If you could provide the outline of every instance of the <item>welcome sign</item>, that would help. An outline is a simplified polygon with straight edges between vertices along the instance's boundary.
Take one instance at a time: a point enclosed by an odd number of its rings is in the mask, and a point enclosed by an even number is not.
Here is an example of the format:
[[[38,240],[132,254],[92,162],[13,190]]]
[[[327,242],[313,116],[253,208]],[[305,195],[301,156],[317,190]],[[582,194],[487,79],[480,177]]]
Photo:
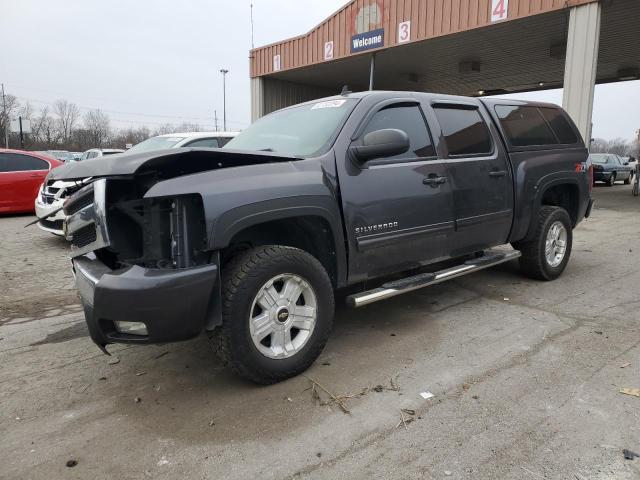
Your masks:
[[[384,28],[374,30],[352,36],[351,43],[351,53],[356,53],[384,46]]]

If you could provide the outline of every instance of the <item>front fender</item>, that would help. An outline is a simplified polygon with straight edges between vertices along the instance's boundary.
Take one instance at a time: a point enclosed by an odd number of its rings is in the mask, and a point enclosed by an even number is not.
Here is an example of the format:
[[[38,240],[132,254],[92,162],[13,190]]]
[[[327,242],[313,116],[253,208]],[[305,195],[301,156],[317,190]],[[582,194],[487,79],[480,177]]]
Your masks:
[[[337,276],[338,284],[342,285],[346,277],[346,255],[341,216],[331,177],[317,160],[310,160],[254,165],[212,171],[170,179],[155,185],[146,193],[145,197],[168,197],[187,194],[199,194],[202,199],[207,227],[207,248],[213,252],[225,248],[237,233],[251,226],[270,221],[296,217],[321,217],[330,226],[336,250]]]

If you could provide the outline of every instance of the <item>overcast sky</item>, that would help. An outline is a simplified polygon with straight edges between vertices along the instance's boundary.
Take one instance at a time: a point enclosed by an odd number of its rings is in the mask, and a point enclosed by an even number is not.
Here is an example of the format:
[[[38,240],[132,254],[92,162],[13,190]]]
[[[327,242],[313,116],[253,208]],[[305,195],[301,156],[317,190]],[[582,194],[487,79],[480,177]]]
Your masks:
[[[209,128],[213,127],[214,109],[222,118],[222,92],[221,67],[230,70],[227,79],[227,122],[230,129],[247,127],[250,118],[248,54],[251,46],[250,0],[183,0],[179,2],[163,0],[2,0],[0,10],[0,81],[4,83],[6,92],[18,96],[21,101],[29,100],[36,109],[49,105],[59,98],[65,98],[79,105],[85,111],[90,108],[100,108],[109,115],[114,126],[121,127],[145,124],[151,128],[164,123],[194,122]],[[254,0],[255,46],[277,41],[306,32],[344,4],[347,0]],[[594,136],[608,138],[620,137],[631,138],[640,126],[640,81],[596,87],[594,122]],[[517,95],[521,98],[562,103],[561,90]]]

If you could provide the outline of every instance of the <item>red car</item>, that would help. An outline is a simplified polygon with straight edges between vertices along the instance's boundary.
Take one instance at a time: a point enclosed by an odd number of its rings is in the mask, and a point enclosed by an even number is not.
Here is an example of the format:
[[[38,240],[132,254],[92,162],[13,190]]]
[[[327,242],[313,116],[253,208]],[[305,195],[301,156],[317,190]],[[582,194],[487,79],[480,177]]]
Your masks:
[[[36,153],[18,150],[0,149],[0,213],[26,213],[34,211],[34,202],[40,187],[49,171],[64,164],[59,161]]]

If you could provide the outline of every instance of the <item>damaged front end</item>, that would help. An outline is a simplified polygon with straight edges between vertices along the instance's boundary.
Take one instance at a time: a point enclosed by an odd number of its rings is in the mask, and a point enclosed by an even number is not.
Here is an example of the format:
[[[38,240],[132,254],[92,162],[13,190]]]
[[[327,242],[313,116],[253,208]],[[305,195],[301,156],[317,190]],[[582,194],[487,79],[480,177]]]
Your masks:
[[[207,240],[205,219],[201,196],[195,194],[145,199],[144,194],[148,187],[134,177],[119,178],[101,178],[80,190],[64,203],[64,212],[67,217],[64,227],[65,236],[71,242],[71,254],[77,287],[84,307],[86,319],[92,339],[102,348],[108,343],[163,343],[190,339],[201,333],[212,320],[216,310],[214,288],[218,280],[218,254],[206,251]]]

